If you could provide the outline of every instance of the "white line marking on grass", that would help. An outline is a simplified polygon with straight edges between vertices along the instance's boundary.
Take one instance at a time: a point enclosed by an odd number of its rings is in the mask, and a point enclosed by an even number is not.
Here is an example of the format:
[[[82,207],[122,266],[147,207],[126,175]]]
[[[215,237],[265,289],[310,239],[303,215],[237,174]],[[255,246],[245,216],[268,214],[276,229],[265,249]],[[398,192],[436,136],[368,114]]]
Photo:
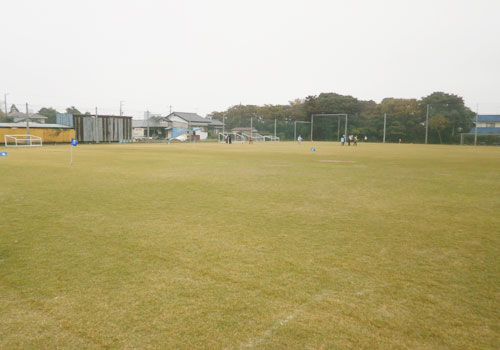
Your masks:
[[[301,305],[292,311],[289,315],[282,319],[279,319],[272,324],[271,327],[264,331],[260,336],[252,338],[244,343],[240,344],[240,349],[252,349],[258,346],[263,344],[271,339],[274,333],[282,327],[286,326],[289,322],[293,320],[307,309],[307,307],[314,303],[321,301],[334,292],[329,290],[318,294],[314,296],[307,302]]]
[[[318,160],[321,162],[338,163],[356,163],[356,161],[346,160]]]

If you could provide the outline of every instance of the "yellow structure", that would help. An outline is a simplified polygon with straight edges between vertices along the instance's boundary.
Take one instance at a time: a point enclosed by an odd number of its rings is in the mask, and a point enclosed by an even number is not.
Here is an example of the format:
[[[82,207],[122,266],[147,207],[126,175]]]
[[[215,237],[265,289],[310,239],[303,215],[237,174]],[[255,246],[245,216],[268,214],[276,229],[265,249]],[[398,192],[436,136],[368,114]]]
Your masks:
[[[71,128],[56,128],[58,127],[50,128],[51,127],[44,128],[30,127],[30,135],[41,137],[43,143],[67,143],[71,142],[71,138],[75,138],[75,130]],[[4,127],[0,126],[0,142],[3,144],[5,135],[26,135],[26,127]]]

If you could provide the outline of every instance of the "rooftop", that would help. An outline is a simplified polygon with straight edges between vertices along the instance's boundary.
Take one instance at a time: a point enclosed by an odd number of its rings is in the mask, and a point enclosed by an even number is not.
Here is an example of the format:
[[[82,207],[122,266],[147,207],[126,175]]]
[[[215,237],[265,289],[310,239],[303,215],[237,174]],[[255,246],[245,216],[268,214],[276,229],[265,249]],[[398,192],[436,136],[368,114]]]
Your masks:
[[[173,112],[166,117],[168,118],[172,118],[170,117],[176,116],[188,122],[202,123],[206,123],[208,124],[212,121],[198,115],[197,113],[177,112]]]
[[[50,124],[40,123],[30,122],[29,124],[30,128],[52,128],[67,129],[71,129],[72,127],[64,125],[58,124]],[[0,128],[26,128],[28,123],[24,122],[19,122],[17,123],[0,123]]]
[[[500,122],[500,115],[478,115],[478,122]],[[476,119],[474,117],[473,119],[474,123]]]
[[[500,128],[490,127],[478,127],[477,129],[477,133],[480,134],[493,134],[500,135]],[[475,134],[475,128],[472,128],[469,134]]]

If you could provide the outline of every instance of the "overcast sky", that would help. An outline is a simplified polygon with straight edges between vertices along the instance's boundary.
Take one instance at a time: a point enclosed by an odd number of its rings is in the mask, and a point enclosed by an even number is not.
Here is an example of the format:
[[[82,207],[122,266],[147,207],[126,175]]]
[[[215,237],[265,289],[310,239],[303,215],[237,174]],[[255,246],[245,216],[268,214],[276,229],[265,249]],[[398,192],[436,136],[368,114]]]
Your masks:
[[[482,113],[500,113],[500,0],[422,0],[416,1],[394,0],[379,1],[261,0],[244,1],[232,0],[80,0],[1,0],[0,5],[2,35],[0,55],[0,100],[8,92],[7,100],[18,103],[28,102],[34,106],[53,106],[61,110],[72,104],[84,110],[97,106],[105,113],[118,113],[120,100],[124,100],[124,112],[138,117],[146,109],[159,113],[167,113],[171,104],[176,111],[197,112],[202,115],[238,104],[285,104],[291,100],[325,92],[335,92],[378,102],[385,97],[419,98],[437,90],[461,95],[474,111],[478,102]]]

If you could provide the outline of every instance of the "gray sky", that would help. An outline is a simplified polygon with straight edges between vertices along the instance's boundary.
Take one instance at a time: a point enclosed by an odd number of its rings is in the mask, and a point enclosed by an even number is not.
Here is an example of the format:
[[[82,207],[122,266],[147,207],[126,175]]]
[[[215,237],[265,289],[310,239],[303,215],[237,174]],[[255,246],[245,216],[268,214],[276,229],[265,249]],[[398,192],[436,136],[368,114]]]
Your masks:
[[[335,92],[378,101],[385,97],[419,98],[435,91],[443,91],[463,96],[468,106],[475,110],[478,102],[482,113],[500,113],[500,1],[490,0],[349,1],[291,0],[286,1],[190,0],[181,1],[127,0],[44,0],[1,0],[0,5],[1,20],[0,93],[9,92],[8,101],[63,108],[73,104],[83,110],[99,106],[101,112],[118,113],[120,99],[124,101],[124,113],[139,116],[146,108],[157,113],[167,113],[170,105],[177,111],[196,111],[202,115],[237,104],[285,104],[291,100],[325,92]]]

